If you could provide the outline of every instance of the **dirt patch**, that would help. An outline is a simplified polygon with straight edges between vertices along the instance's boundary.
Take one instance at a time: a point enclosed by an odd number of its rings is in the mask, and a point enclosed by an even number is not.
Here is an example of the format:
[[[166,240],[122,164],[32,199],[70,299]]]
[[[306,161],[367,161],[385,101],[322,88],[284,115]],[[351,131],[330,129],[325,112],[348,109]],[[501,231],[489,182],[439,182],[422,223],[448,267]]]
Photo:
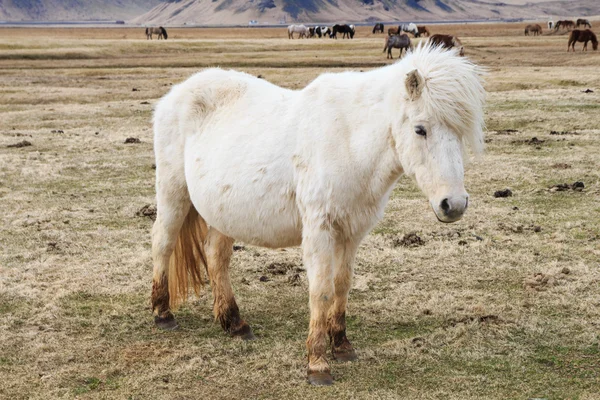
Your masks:
[[[393,247],[417,247],[422,246],[426,243],[421,237],[416,234],[416,232],[411,232],[406,234],[401,238],[394,238],[393,243]]]
[[[275,275],[285,275],[292,271],[297,273],[302,271],[302,268],[299,268],[296,264],[287,262],[274,262],[267,265],[266,269],[270,274]]]
[[[502,231],[514,233],[518,233],[533,232],[538,233],[542,231],[541,226],[532,224],[526,226],[521,224],[517,225],[512,225],[502,222],[498,223],[498,229]]]
[[[131,137],[127,138],[126,138],[124,142],[126,144],[134,144],[141,143],[141,140],[137,138]]]
[[[20,148],[25,147],[32,146],[32,143],[26,140],[24,140],[15,144],[7,145],[7,148]]]
[[[454,327],[460,324],[467,324],[475,322],[483,324],[495,324],[501,321],[497,315],[489,314],[490,315],[476,316],[466,316],[459,319],[450,318],[446,323],[447,327],[448,326]]]
[[[550,131],[550,135],[579,135],[579,133],[575,131]]]
[[[532,277],[525,279],[523,285],[524,289],[529,290],[538,291],[545,291],[552,287],[556,285],[556,278],[550,274],[546,274],[539,272]]]
[[[570,164],[562,163],[557,163],[552,165],[552,168],[557,169],[570,169],[572,166]]]
[[[498,135],[511,135],[515,133],[519,133],[519,131],[515,129],[502,129],[504,130],[499,130],[495,131],[495,134]]]
[[[135,215],[138,217],[147,217],[154,221],[156,220],[157,209],[155,205],[147,204],[137,211]]]
[[[577,181],[572,184],[563,183],[561,184],[556,184],[549,187],[549,191],[552,192],[558,192],[567,191],[571,190],[580,192],[584,190],[585,186],[585,185],[582,181]]]
[[[510,189],[507,188],[503,190],[499,190],[495,192],[494,193],[494,197],[497,198],[501,198],[512,197],[513,193]]]
[[[536,137],[532,137],[531,139],[519,140],[514,140],[510,143],[515,144],[522,144],[533,145],[537,146],[544,143],[546,141],[544,140],[539,139]]]

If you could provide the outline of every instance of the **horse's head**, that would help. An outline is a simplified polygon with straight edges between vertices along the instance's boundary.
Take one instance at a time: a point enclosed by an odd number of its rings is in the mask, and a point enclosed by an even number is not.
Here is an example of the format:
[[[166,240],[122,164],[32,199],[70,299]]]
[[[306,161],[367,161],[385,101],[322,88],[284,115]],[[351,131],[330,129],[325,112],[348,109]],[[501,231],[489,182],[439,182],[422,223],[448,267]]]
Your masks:
[[[429,199],[430,204],[438,219],[443,222],[453,222],[460,219],[468,206],[468,196],[464,186],[464,171],[465,143],[477,152],[483,150],[483,106],[485,99],[485,92],[482,85],[481,70],[469,61],[457,55],[455,50],[445,51],[438,47],[418,46],[415,51],[398,64],[401,68],[403,84],[400,90],[404,106],[392,129],[392,133],[402,168],[407,175],[414,177],[419,187]]]

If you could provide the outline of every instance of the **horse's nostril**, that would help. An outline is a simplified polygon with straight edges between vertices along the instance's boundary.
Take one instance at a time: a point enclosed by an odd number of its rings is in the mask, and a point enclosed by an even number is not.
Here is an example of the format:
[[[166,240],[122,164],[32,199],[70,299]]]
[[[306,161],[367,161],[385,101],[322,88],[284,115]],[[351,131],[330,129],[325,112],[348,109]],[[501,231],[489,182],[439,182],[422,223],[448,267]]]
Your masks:
[[[443,213],[448,213],[449,209],[450,211],[450,206],[447,198],[445,199],[443,199],[440,205],[441,209],[445,212]]]

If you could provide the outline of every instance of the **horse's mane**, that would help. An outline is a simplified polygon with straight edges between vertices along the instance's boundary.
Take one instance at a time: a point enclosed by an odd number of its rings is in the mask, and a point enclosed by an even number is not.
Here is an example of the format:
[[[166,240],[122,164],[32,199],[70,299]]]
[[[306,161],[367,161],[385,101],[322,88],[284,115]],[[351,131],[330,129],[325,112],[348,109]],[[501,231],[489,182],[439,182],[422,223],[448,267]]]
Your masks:
[[[485,102],[485,91],[483,87],[483,75],[486,73],[484,69],[474,64],[467,59],[459,56],[457,49],[446,50],[439,46],[424,44],[420,44],[399,63],[406,66],[407,72],[417,69],[424,79],[425,84],[420,100],[425,108],[425,113],[432,116],[446,124],[458,134],[462,136],[462,140],[476,153],[482,152],[484,145],[484,117],[481,105]]]

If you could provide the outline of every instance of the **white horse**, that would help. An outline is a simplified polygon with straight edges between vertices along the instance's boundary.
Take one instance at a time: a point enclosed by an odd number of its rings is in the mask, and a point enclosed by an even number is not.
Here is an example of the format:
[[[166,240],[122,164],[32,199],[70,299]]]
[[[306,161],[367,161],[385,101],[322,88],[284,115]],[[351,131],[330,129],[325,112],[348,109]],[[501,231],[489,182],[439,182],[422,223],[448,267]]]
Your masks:
[[[288,36],[289,40],[294,38],[294,33],[298,33],[299,35],[299,39],[303,37],[308,38],[309,33],[309,29],[304,25],[289,25],[288,28]]]
[[[420,36],[419,35],[418,28],[415,23],[410,23],[408,24],[403,24],[401,25],[402,29],[402,31],[413,34],[416,37]]]
[[[228,270],[234,240],[265,247],[278,248],[301,245],[309,283],[310,327],[307,341],[309,382],[318,386],[333,383],[326,354],[329,335],[334,359],[355,360],[357,355],[346,335],[345,314],[355,255],[360,242],[383,216],[384,208],[400,175],[412,176],[426,196],[436,217],[443,222],[459,221],[468,206],[468,196],[464,186],[463,160],[467,143],[477,152],[483,148],[483,106],[485,95],[478,66],[450,51],[423,45],[397,63],[367,72],[330,73],[321,75],[301,91],[285,89],[245,73],[218,69],[203,70],[175,87],[157,103],[154,119],[154,140],[156,163],[157,219],[153,227],[152,246],[154,268],[152,302],[156,325],[167,330],[178,326],[170,310],[188,297],[188,286],[198,290],[201,283],[200,263],[206,267],[214,297],[214,313],[227,333],[247,340],[254,337],[248,324],[241,317],[232,291]],[[347,105],[341,108],[332,99],[343,98]]]

